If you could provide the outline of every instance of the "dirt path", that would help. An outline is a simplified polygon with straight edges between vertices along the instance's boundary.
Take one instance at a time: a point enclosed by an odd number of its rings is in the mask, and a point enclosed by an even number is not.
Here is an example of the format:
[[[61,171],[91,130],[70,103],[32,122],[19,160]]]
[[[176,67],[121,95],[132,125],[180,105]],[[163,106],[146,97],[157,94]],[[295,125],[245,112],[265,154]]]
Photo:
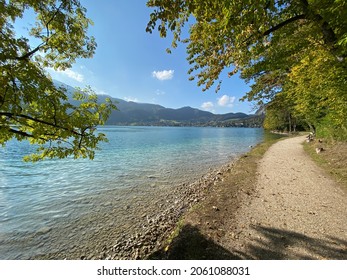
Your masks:
[[[296,137],[280,141],[273,145],[265,154],[258,166],[257,182],[255,190],[248,200],[241,205],[236,214],[236,221],[229,221],[228,231],[218,243],[236,258],[247,259],[347,259],[347,194],[305,154],[302,144],[306,137]]]

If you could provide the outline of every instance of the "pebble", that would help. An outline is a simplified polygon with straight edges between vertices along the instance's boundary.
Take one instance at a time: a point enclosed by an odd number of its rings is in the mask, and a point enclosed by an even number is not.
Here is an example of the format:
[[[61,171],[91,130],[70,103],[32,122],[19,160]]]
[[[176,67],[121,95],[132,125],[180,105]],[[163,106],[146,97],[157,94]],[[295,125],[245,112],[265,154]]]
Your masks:
[[[46,234],[52,230],[52,228],[48,227],[44,227],[40,228],[37,232],[39,234]]]

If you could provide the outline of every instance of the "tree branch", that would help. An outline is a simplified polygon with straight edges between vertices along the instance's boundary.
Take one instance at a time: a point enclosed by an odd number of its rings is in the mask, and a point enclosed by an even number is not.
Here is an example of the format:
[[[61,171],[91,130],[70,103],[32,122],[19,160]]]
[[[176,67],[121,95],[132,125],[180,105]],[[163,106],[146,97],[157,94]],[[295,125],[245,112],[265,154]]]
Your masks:
[[[43,42],[34,49],[23,55],[18,57],[15,57],[16,60],[25,60],[29,58],[38,51],[39,51],[41,47],[48,43],[50,35],[51,35],[50,32],[49,27],[50,23],[54,20],[61,8],[62,8],[63,2],[62,2],[56,10],[50,19],[45,23],[44,23],[46,28],[47,36],[46,42]]]
[[[300,0],[304,6],[305,7],[307,8],[309,5],[308,1],[306,0]]]
[[[40,50],[40,48],[46,43],[41,43],[41,44],[31,51],[21,56],[17,57],[16,57],[13,59],[20,60],[24,60],[28,59],[34,54],[38,51]]]
[[[301,19],[305,19],[306,18],[306,14],[301,14],[288,19],[269,29],[262,33],[261,34],[262,37],[269,35],[275,31],[293,22]],[[247,46],[250,42],[250,39],[255,36],[257,35],[255,34],[254,34],[250,36],[245,40],[244,39],[243,43],[247,43]]]
[[[34,138],[34,136],[25,132],[21,131],[6,127],[0,126],[0,128],[7,128],[7,130],[13,133],[26,137],[30,138]]]
[[[301,14],[288,19],[271,28],[264,32],[263,33],[262,35],[265,36],[269,35],[275,31],[295,21],[302,19],[306,19],[306,15],[305,14]]]
[[[66,131],[69,131],[74,134],[80,136],[84,136],[84,134],[82,133],[80,133],[72,129],[67,128],[59,125],[42,120],[26,115],[22,114],[15,114],[7,112],[0,112],[0,116],[5,116],[11,118],[15,118],[17,117],[25,119],[34,121],[35,122],[47,125],[55,128],[62,129]]]
[[[36,138],[33,135],[23,131],[13,129],[9,127],[0,126],[0,128],[4,128],[8,130],[8,131],[18,135],[30,138]],[[39,139],[46,141],[53,141],[43,137],[39,137]],[[59,141],[72,145],[72,144],[62,139],[58,139]],[[51,134],[44,134],[47,136],[55,136],[57,135]]]
[[[305,14],[306,14],[313,19],[312,20],[320,24],[320,27],[323,34],[323,38],[325,43],[328,44],[334,44],[337,42],[337,38],[335,33],[333,29],[331,28],[329,24],[321,15],[316,13],[311,9],[309,4],[307,0],[301,0]]]

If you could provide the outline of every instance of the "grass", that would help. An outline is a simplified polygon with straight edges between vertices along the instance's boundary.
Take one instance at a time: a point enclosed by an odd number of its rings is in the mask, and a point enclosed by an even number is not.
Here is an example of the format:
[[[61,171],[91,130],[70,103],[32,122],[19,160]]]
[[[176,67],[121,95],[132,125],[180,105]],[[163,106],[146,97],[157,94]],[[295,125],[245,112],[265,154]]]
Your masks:
[[[325,140],[323,139],[321,143],[317,140],[304,144],[304,149],[316,163],[318,165],[328,173],[333,176],[338,183],[342,185],[345,190],[347,190],[347,142],[341,142]],[[321,147],[325,150],[318,154],[316,152],[316,147]]]

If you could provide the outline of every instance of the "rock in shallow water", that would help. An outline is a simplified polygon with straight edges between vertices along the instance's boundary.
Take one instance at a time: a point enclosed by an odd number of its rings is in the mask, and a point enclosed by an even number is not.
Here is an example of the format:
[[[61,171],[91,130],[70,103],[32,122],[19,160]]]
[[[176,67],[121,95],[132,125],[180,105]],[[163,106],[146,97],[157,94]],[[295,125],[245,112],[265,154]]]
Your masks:
[[[52,228],[50,227],[44,227],[40,228],[37,232],[37,234],[43,234],[41,235],[46,234],[52,230]]]

